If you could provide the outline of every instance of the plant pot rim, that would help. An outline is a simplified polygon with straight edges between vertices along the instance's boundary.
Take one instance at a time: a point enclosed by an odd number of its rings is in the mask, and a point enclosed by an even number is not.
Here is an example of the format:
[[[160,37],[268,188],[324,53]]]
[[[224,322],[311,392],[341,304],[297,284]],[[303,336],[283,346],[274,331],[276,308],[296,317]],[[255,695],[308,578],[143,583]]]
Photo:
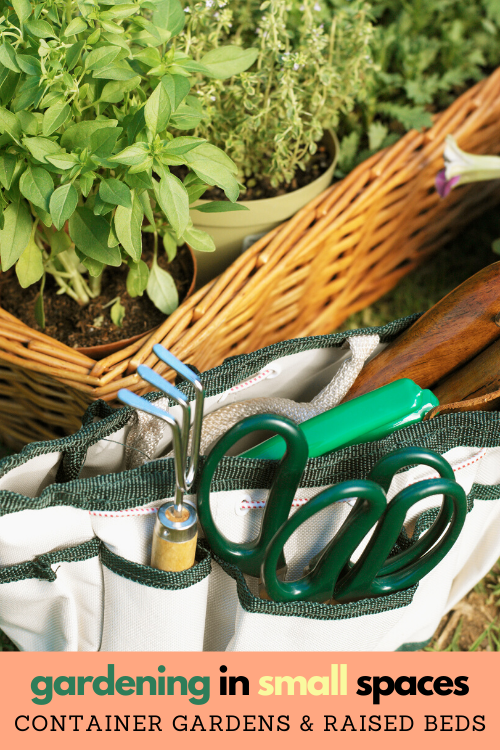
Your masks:
[[[277,196],[245,201],[238,201],[239,205],[246,207],[250,211],[223,213],[225,226],[245,226],[247,221],[251,224],[250,215],[265,209],[269,210],[271,206],[276,223],[284,220],[296,211],[290,209],[290,203],[295,202],[300,206],[304,205],[304,198],[318,182],[325,181],[330,184],[337,164],[339,153],[339,143],[335,131],[331,129],[325,129],[324,136],[333,159],[329,167],[313,181],[293,191]],[[200,219],[198,223],[208,226],[217,226],[221,215],[217,213],[213,214],[199,213]],[[192,205],[190,209],[196,209],[197,206],[204,205],[211,201],[200,199]]]
[[[127,347],[140,339],[153,333],[159,326],[156,326],[146,331],[131,337],[114,342],[92,346],[82,347],[74,347],[76,351],[97,360],[102,359],[110,355]],[[195,255],[191,247],[185,243],[189,251],[193,265],[193,275],[191,283],[185,296],[179,301],[179,305],[191,295],[195,287],[197,271],[197,264]]]

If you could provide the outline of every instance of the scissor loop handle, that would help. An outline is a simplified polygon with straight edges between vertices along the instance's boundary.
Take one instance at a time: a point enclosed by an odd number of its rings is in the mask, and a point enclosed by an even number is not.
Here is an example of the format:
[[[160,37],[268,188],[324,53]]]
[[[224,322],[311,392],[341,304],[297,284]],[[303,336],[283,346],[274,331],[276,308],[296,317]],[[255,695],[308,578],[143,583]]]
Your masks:
[[[416,465],[426,465],[438,472],[441,477],[454,482],[454,472],[448,461],[439,454],[431,450],[419,447],[408,447],[393,451],[382,458],[373,468],[368,478],[380,484],[387,493],[393,478],[397,472],[404,468]],[[437,542],[444,532],[452,518],[454,510],[453,500],[449,497],[445,496],[437,518],[432,526],[422,538],[405,551],[404,559],[399,555],[388,560],[384,563],[383,572],[388,574],[393,572],[403,565],[407,565],[421,557],[427,549]]]
[[[215,553],[228,562],[237,566],[242,572],[258,578],[263,559],[269,542],[281,524],[288,518],[296,489],[299,485],[308,457],[308,448],[306,439],[302,431],[289,419],[270,414],[247,417],[231,427],[214,446],[207,459],[201,474],[198,495],[198,508],[199,518],[208,541]],[[287,447],[286,452],[279,464],[266,504],[259,534],[255,540],[247,543],[235,543],[225,537],[216,527],[210,505],[210,488],[213,477],[219,463],[228,450],[239,440],[251,433],[263,430],[269,430],[278,434],[285,440]]]
[[[341,577],[334,592],[334,599],[343,602],[383,595],[409,588],[430,572],[447,554],[457,539],[463,527],[467,511],[467,503],[464,489],[453,480],[440,478],[429,480],[424,480],[404,489],[391,500],[387,507],[361,556],[345,575]],[[405,519],[406,514],[413,505],[431,496],[443,494],[447,503],[452,505],[452,516],[448,527],[436,543],[433,535],[428,533],[433,527],[418,541],[420,553],[416,559],[411,548],[390,559],[392,563],[398,557],[397,565],[383,565],[383,561],[387,558],[396,541]]]
[[[262,565],[262,576],[265,588],[271,599],[275,601],[290,601],[297,600],[325,602],[331,599],[338,576],[354,551],[382,514],[386,507],[386,496],[380,486],[369,480],[354,480],[344,482],[327,489],[318,494],[279,527],[270,544]],[[320,555],[315,558],[315,565],[309,573],[297,581],[284,582],[279,580],[276,573],[284,546],[293,532],[311,516],[337,502],[353,498],[358,498],[354,506],[339,530]]]

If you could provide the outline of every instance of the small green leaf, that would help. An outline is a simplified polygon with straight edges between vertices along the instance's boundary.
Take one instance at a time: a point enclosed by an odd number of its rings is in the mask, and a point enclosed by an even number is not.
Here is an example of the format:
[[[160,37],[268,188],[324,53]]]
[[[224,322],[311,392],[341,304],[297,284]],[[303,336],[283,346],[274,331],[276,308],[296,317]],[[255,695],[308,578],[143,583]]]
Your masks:
[[[64,251],[68,250],[72,245],[71,240],[69,236],[65,230],[61,230],[51,234],[50,239],[51,253],[51,257],[53,257]]]
[[[29,17],[32,11],[31,3],[27,0],[11,0],[12,5],[22,25]]]
[[[99,129],[103,128],[114,127],[118,124],[117,120],[104,118],[100,120],[86,120],[69,126],[62,135],[60,143],[62,147],[72,151],[78,148],[86,148],[90,147],[91,139],[92,134]]]
[[[188,152],[206,142],[206,139],[194,137],[195,136],[180,136],[168,142],[163,142],[162,152],[160,153],[167,154],[182,155]]]
[[[153,14],[152,21],[155,26],[161,28],[168,30],[172,37],[176,35],[183,29],[185,22],[185,14],[179,0],[160,0],[154,2],[155,8]]]
[[[42,222],[45,226],[51,228],[53,224],[52,218],[51,218],[50,214],[40,207],[35,204],[32,204],[32,209],[34,213]]]
[[[116,235],[127,254],[136,262],[140,260],[142,253],[142,236],[141,229],[144,215],[140,201],[134,193],[132,197],[133,199],[132,205],[129,209],[122,206],[117,207],[114,218],[114,224]]]
[[[98,277],[102,274],[105,267],[105,264],[99,262],[93,259],[86,256],[82,253],[76,247],[75,251],[78,258],[88,271],[91,277]]]
[[[40,38],[47,38],[52,37],[56,38],[50,25],[46,21],[40,20],[35,20],[31,21],[27,21],[25,24],[26,29],[34,36]]]
[[[48,108],[44,114],[42,130],[44,136],[50,135],[65,123],[71,112],[70,106],[64,102],[58,102]]]
[[[42,251],[37,245],[32,235],[27,245],[16,264],[16,273],[19,283],[22,288],[26,288],[39,281],[43,275],[44,271]]]
[[[78,249],[85,255],[107,265],[119,267],[122,261],[120,251],[117,247],[111,248],[108,247],[108,239],[110,231],[110,225],[103,217],[94,215],[90,209],[83,207],[77,207],[69,221],[69,230],[70,236]]]
[[[189,222],[189,201],[187,192],[181,181],[176,177],[170,173],[166,173],[159,183],[155,180],[153,184],[156,198],[162,210],[169,222],[178,237],[182,236]]]
[[[0,233],[0,248],[2,271],[5,272],[16,263],[30,240],[32,228],[32,221],[30,212],[25,201],[21,200],[7,206],[3,214],[4,220],[4,226]]]
[[[80,188],[84,197],[88,196],[92,188],[94,181],[96,175],[92,172],[87,172],[81,175],[79,182]]]
[[[142,296],[147,287],[149,275],[149,268],[143,260],[139,260],[139,263],[129,262],[130,271],[127,275],[126,284],[127,291],[130,297],[134,298],[138,296]]]
[[[170,99],[161,81],[156,87],[145,105],[144,109],[146,124],[150,131],[154,134],[162,132],[166,128],[171,112]]]
[[[132,198],[130,188],[119,180],[115,178],[108,178],[101,181],[99,189],[99,194],[102,200],[113,205],[120,206],[128,209],[132,209]]]
[[[53,165],[57,168],[63,170],[67,170],[71,169],[76,165],[80,163],[78,158],[74,154],[68,153],[64,151],[60,151],[60,152],[52,154],[46,154],[45,161]]]
[[[19,110],[16,114],[20,124],[23,132],[29,135],[36,136],[38,131],[38,121],[36,116],[32,113],[25,110]]]
[[[58,143],[42,137],[37,136],[32,138],[24,138],[23,143],[28,149],[34,158],[39,162],[47,164],[49,163],[46,159],[47,155],[61,152],[61,148]]]
[[[4,132],[9,134],[12,138],[18,142],[22,134],[20,123],[15,114],[0,106],[0,129],[2,133]]]
[[[154,216],[151,204],[151,199],[148,190],[143,190],[137,193],[139,199],[144,213],[148,220],[151,225],[155,224]]]
[[[164,247],[167,257],[169,263],[173,261],[177,254],[177,244],[173,236],[167,230],[163,237],[163,243]]]
[[[41,65],[38,59],[32,55],[28,55],[16,54],[16,61],[20,69],[25,73],[30,76],[39,76],[41,73]]]
[[[135,174],[127,174],[125,178],[127,183],[131,188],[142,189],[153,189],[153,181],[150,175],[146,172],[140,172]]]
[[[120,48],[116,46],[105,46],[92,50],[85,59],[85,66],[87,70],[102,70],[111,64],[121,52]]]
[[[49,201],[54,189],[53,179],[49,173],[42,167],[29,167],[21,176],[19,184],[20,190],[23,196],[36,205],[41,207],[45,211],[49,212]]]
[[[82,51],[85,45],[84,41],[79,41],[69,47],[66,52],[66,64],[69,72],[73,69],[77,63],[80,57]]]
[[[123,164],[132,166],[140,164],[149,154],[149,148],[147,144],[139,142],[127,147],[111,158],[110,160]]]
[[[50,199],[49,210],[55,226],[59,231],[63,228],[65,223],[72,215],[77,205],[78,199],[78,194],[76,189],[73,184],[69,183],[61,186],[54,191]]]
[[[6,40],[0,47],[0,63],[5,67],[17,73],[21,72],[21,70],[16,59],[16,53],[12,45]]]
[[[149,275],[147,286],[147,293],[149,297],[158,309],[166,315],[170,315],[179,305],[178,293],[174,281],[171,275],[160,267],[154,259]]]
[[[126,81],[110,81],[105,85],[100,97],[100,100],[104,102],[117,103],[123,99],[126,92],[135,90],[141,83],[141,76],[135,76]]]
[[[71,21],[65,30],[63,36],[68,37],[73,36],[83,32],[88,28],[88,25],[82,17],[78,16]]]
[[[120,244],[115,232],[114,229],[113,223],[111,223],[110,229],[108,237],[108,247],[112,248],[116,247]]]
[[[16,155],[5,152],[0,152],[0,182],[7,191],[10,188],[16,167],[17,159]]]
[[[211,236],[204,231],[192,227],[184,231],[183,238],[192,248],[200,252],[213,252],[217,249]]]
[[[113,305],[110,310],[110,316],[113,323],[118,327],[122,327],[123,322],[125,315],[125,309],[123,305],[122,306],[119,298]]]
[[[133,71],[124,61],[105,68],[93,71],[93,78],[98,79],[104,79],[118,81],[127,81],[131,80],[137,76],[137,72]]]
[[[200,61],[203,66],[208,69],[209,75],[213,78],[222,80],[243,72],[252,66],[258,56],[259,52],[257,48],[249,48],[245,49],[241,47],[233,45],[228,45],[213,49],[203,56]]]
[[[216,213],[236,211],[245,211],[250,210],[246,207],[239,203],[232,203],[229,201],[212,201],[192,208],[203,213]]]

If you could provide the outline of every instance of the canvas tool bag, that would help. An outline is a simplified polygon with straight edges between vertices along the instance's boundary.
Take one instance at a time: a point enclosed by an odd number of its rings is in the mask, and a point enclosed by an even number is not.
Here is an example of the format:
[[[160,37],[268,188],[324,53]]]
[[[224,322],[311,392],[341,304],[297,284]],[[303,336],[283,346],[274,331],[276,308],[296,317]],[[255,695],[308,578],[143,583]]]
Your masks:
[[[126,407],[117,411],[98,401],[87,411],[82,428],[73,436],[54,441],[35,443],[0,462],[0,628],[23,650],[86,651],[265,650],[406,650],[420,648],[430,640],[441,618],[488,572],[500,555],[500,414],[480,411],[446,414],[399,431],[382,440],[351,446],[309,461],[295,495],[293,511],[324,488],[345,480],[365,478],[377,460],[396,448],[418,445],[441,453],[450,463],[468,498],[468,517],[458,540],[440,564],[411,589],[347,604],[275,603],[257,598],[258,583],[212,554],[201,533],[195,566],[185,572],[164,572],[149,567],[150,547],[157,508],[173,496],[175,487],[173,460],[165,457],[170,449],[169,428],[141,421],[142,417]],[[380,328],[284,341],[253,353],[232,358],[201,376],[206,390],[205,413],[255,397],[279,397],[309,403],[333,379],[338,385],[355,359],[354,337],[379,336],[374,354],[415,320],[414,316]],[[236,542],[254,538],[277,465],[273,462],[227,455],[220,463],[212,484],[211,503],[216,523],[223,533]],[[312,517],[294,533],[284,549],[291,577],[299,577],[306,562],[328,542],[350,512],[350,503],[338,503]],[[398,543],[401,548],[412,544],[434,521],[441,498],[434,496],[413,507]],[[412,482],[432,476],[430,468],[419,466],[401,471],[393,480],[389,497]],[[190,386],[181,386],[191,398]]]

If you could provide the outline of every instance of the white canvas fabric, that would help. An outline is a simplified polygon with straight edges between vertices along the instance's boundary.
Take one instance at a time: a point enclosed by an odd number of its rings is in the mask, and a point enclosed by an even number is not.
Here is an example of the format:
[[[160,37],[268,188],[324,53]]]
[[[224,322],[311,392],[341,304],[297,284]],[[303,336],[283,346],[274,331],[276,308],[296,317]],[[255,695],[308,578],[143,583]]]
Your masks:
[[[388,596],[341,605],[316,604],[279,605],[258,599],[258,580],[245,578],[225,563],[214,558],[201,543],[195,568],[180,574],[166,574],[149,567],[151,539],[157,508],[173,495],[173,461],[161,458],[171,449],[168,427],[156,443],[155,453],[144,466],[127,472],[127,437],[134,424],[125,411],[100,419],[96,417],[73,439],[45,445],[0,465],[0,626],[22,650],[86,651],[251,650],[389,650],[418,647],[430,639],[441,617],[485,575],[500,555],[500,417],[475,415],[440,418],[377,443],[344,450],[323,459],[310,460],[304,477],[314,477],[296,490],[292,513],[323,489],[342,479],[364,478],[377,458],[397,446],[420,444],[439,447],[468,496],[470,507],[463,532],[447,557],[412,590]],[[206,403],[207,414],[224,404],[255,397],[274,396],[310,401],[332,378],[349,354],[338,336],[299,340],[280,345],[237,359],[223,383],[210,391]],[[237,543],[255,538],[270,485],[243,478],[258,476],[255,462],[240,475],[241,459],[224,459],[225,474],[210,496],[214,517],[221,531]],[[350,512],[351,504],[345,501],[322,511],[297,530],[285,547],[289,577],[299,577],[306,562],[330,540]],[[422,521],[442,500],[435,496],[412,508],[404,524],[409,537],[420,532]],[[428,467],[415,467],[395,475],[388,498],[407,485],[434,475]],[[223,381],[217,368],[202,377],[207,384]],[[256,375],[267,370],[273,377]]]

